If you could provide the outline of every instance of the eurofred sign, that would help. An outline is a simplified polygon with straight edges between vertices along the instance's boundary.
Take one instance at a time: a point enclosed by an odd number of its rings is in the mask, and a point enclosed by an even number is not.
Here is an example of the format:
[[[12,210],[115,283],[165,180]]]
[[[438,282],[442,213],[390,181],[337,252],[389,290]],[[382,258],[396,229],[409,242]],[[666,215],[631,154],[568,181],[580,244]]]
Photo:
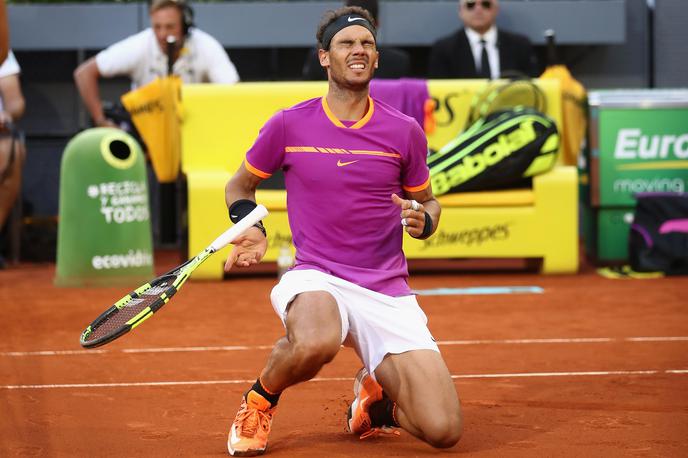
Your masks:
[[[634,194],[645,192],[686,192],[688,188],[688,105],[684,108],[627,109],[613,108],[599,108],[599,196],[601,205],[613,205],[626,206],[635,204]]]

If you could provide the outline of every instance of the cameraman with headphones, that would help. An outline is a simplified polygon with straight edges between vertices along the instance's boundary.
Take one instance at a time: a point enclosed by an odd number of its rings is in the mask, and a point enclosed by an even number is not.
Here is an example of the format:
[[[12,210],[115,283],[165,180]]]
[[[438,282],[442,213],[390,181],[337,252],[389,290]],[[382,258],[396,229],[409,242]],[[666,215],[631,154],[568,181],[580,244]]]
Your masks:
[[[181,77],[184,83],[200,83],[205,82],[231,84],[239,82],[239,75],[222,46],[215,38],[193,26],[193,11],[185,0],[151,0],[149,10],[151,27],[116,43],[81,64],[74,72],[74,79],[80,94],[96,126],[119,127],[111,120],[106,117],[100,97],[98,82],[100,77],[110,77],[125,75],[131,78],[133,90],[152,81],[157,77],[165,77],[168,73],[168,46],[172,47],[172,73]]]

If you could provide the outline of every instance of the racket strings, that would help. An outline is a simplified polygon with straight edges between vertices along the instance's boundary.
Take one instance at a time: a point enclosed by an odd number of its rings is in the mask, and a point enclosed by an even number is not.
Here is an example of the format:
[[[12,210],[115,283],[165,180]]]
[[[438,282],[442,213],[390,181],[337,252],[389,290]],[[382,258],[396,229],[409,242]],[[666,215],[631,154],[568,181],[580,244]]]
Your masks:
[[[506,83],[495,83],[489,86],[476,96],[469,111],[468,124],[471,124],[480,118],[485,117],[495,112],[520,107],[531,107],[541,112],[546,112],[546,99],[542,90],[529,80],[519,80]]]
[[[525,84],[513,85],[498,93],[488,104],[484,109],[488,114],[495,111],[503,109],[510,109],[519,106],[532,107],[540,111],[544,111],[543,101],[536,87],[529,83]]]
[[[86,341],[92,341],[112,334],[119,330],[135,317],[147,308],[152,306],[159,300],[161,295],[169,290],[169,286],[174,279],[166,281],[159,285],[152,286],[141,293],[138,297],[132,298],[119,308],[114,310],[101,321],[91,328],[91,333],[87,336]]]

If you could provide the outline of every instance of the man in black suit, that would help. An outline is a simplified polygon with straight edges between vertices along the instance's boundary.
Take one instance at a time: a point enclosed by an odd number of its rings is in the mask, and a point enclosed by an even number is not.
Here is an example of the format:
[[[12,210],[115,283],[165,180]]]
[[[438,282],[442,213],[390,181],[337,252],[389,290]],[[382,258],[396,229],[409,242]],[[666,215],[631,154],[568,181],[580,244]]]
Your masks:
[[[410,70],[410,55],[405,51],[397,48],[389,47],[378,47],[379,56],[377,68],[374,77],[380,79],[394,79],[409,76]],[[305,80],[327,80],[327,73],[320,64],[317,49],[311,49],[308,54],[305,61],[302,74]],[[378,8],[378,0],[345,0],[344,6],[358,6],[370,12],[373,17],[375,27],[379,29]]]
[[[465,27],[435,42],[431,50],[428,72],[428,78],[497,78],[515,74],[534,77],[538,75],[538,64],[531,43],[525,36],[497,29],[495,22],[499,9],[499,0],[459,0],[459,16]]]

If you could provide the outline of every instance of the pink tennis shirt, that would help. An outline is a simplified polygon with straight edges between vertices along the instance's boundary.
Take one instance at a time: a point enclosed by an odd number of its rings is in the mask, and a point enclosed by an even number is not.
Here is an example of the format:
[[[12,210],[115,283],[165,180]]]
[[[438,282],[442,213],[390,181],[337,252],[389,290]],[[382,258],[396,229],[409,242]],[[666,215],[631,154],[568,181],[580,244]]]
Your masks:
[[[266,178],[280,168],[284,171],[289,223],[296,252],[295,269],[316,269],[386,295],[401,296],[410,294],[406,259],[402,249],[403,228],[400,223],[400,208],[391,201],[392,192],[403,198],[403,191],[421,191],[429,186],[429,171],[426,164],[427,148],[426,137],[416,121],[377,99],[370,98],[366,114],[357,122],[340,121],[332,114],[324,97],[309,100],[278,112],[263,126],[254,144],[246,154],[245,168],[259,177]]]

